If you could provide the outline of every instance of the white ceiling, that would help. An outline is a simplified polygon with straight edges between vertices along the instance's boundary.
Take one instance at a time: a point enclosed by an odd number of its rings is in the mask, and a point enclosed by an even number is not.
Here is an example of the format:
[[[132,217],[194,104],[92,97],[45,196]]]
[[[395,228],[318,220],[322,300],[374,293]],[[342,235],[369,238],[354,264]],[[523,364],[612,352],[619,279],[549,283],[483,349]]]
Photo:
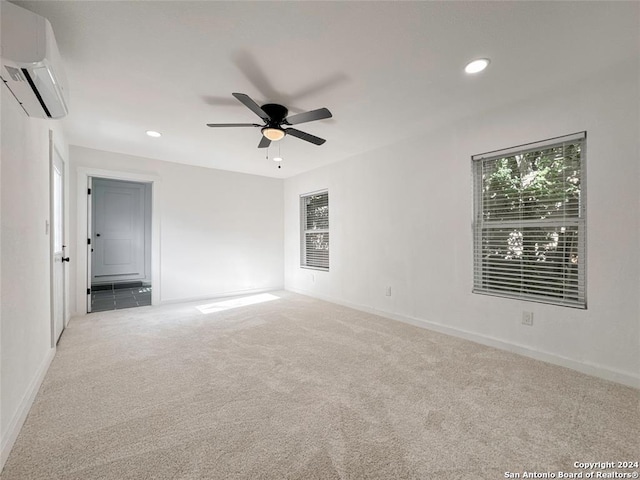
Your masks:
[[[276,177],[286,177],[383,146],[446,124],[583,78],[620,63],[634,60],[638,50],[638,2],[341,2],[141,1],[28,1],[14,2],[50,19],[66,69],[71,94],[71,112],[64,122],[70,144],[176,162]],[[211,129],[205,123],[261,123],[259,118],[230,95],[234,92],[246,93],[258,103],[284,103],[294,113],[327,106],[334,118],[296,126],[328,141],[319,147],[289,136],[279,143],[285,162],[279,171],[257,146],[261,136],[258,128]],[[491,67],[475,77],[463,73],[464,64],[477,57],[491,57]],[[147,129],[164,133],[159,140],[144,135]],[[273,143],[269,154],[277,153],[278,143]]]

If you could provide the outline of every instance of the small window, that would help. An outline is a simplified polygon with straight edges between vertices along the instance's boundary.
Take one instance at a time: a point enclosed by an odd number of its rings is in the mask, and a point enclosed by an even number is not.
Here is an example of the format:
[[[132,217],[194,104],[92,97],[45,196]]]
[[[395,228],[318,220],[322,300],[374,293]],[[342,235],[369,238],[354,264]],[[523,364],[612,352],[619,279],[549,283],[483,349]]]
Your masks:
[[[586,258],[585,148],[586,132],[472,157],[474,188],[474,285],[473,292],[582,308],[586,308],[585,262]]]
[[[301,196],[301,266],[307,268],[329,270],[329,212],[328,191],[323,191]]]

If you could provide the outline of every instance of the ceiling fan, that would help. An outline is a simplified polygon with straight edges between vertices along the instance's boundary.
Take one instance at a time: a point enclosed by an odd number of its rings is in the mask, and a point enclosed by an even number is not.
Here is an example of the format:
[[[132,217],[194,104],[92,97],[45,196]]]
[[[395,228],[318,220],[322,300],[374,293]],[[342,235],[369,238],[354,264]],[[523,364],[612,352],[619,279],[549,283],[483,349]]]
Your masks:
[[[333,117],[331,113],[327,108],[323,108],[288,116],[288,109],[282,105],[271,103],[260,106],[246,94],[240,93],[233,93],[232,95],[257,115],[265,122],[264,125],[249,123],[207,124],[210,127],[259,127],[263,136],[258,144],[258,148],[267,148],[271,142],[280,140],[287,135],[291,135],[316,145],[322,145],[326,140],[299,130],[292,128],[283,128],[283,126],[289,126],[312,121],[324,119]]]

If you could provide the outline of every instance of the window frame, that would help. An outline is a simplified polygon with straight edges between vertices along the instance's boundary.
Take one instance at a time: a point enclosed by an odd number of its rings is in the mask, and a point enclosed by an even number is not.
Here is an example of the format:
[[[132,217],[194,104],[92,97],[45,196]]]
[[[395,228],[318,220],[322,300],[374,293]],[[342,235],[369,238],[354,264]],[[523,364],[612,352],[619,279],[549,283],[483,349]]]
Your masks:
[[[587,171],[586,167],[587,151],[587,131],[577,133],[471,156],[473,188],[473,293],[583,309],[587,309],[587,208]],[[547,149],[559,148],[580,143],[579,170],[579,179],[580,183],[578,204],[575,215],[552,216],[538,219],[525,218],[493,220],[485,218],[484,190],[485,184],[485,169],[489,163]],[[559,228],[563,234],[569,229],[576,229],[576,261],[575,286],[567,287],[566,282],[566,272],[561,292],[564,296],[552,295],[553,284],[563,277],[555,272],[549,273],[545,271],[546,266],[537,268],[538,262],[521,267],[519,289],[512,273],[503,271],[493,275],[490,269],[501,270],[502,266],[497,262],[491,263],[485,255],[488,245],[497,240],[496,231],[503,229],[499,234],[504,235],[505,231],[512,229],[524,238],[522,234],[527,229],[540,229],[530,234],[533,239],[548,227],[556,228],[556,238]],[[562,265],[563,271],[570,270],[571,252],[563,251],[562,262],[550,263],[550,266]],[[524,287],[527,270],[537,276],[532,276],[528,286]],[[520,264],[525,263],[524,245],[521,247],[523,252]],[[512,284],[496,286],[501,280]],[[545,277],[544,281],[537,280],[541,275]],[[546,291],[537,284],[547,287]],[[531,290],[541,290],[532,294]],[[535,243],[536,251],[540,244]],[[494,286],[489,285],[493,281]]]
[[[328,272],[330,268],[330,206],[329,193],[328,188],[299,195],[300,197],[300,268],[324,271]],[[326,195],[327,217],[327,228],[317,228],[307,229],[307,215],[306,200],[311,197],[319,196]],[[308,235],[314,234],[327,234],[327,253],[326,266],[313,263],[314,258],[307,253],[307,244],[306,240]]]

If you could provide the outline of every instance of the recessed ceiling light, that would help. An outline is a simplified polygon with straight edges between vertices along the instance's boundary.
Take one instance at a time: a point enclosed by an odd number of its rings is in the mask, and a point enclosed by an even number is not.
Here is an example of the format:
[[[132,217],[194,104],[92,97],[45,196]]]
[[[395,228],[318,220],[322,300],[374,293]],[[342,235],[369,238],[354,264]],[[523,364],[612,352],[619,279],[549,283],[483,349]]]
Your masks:
[[[490,64],[490,60],[486,58],[481,58],[483,59],[478,59],[471,62],[465,67],[465,73],[472,74],[477,73],[482,71]]]
[[[146,131],[146,134],[151,137],[157,138],[162,136],[162,134],[156,131],[154,131],[148,130],[150,131]]]
[[[275,157],[274,156],[273,161],[277,162],[281,162],[284,160],[280,157]]]

